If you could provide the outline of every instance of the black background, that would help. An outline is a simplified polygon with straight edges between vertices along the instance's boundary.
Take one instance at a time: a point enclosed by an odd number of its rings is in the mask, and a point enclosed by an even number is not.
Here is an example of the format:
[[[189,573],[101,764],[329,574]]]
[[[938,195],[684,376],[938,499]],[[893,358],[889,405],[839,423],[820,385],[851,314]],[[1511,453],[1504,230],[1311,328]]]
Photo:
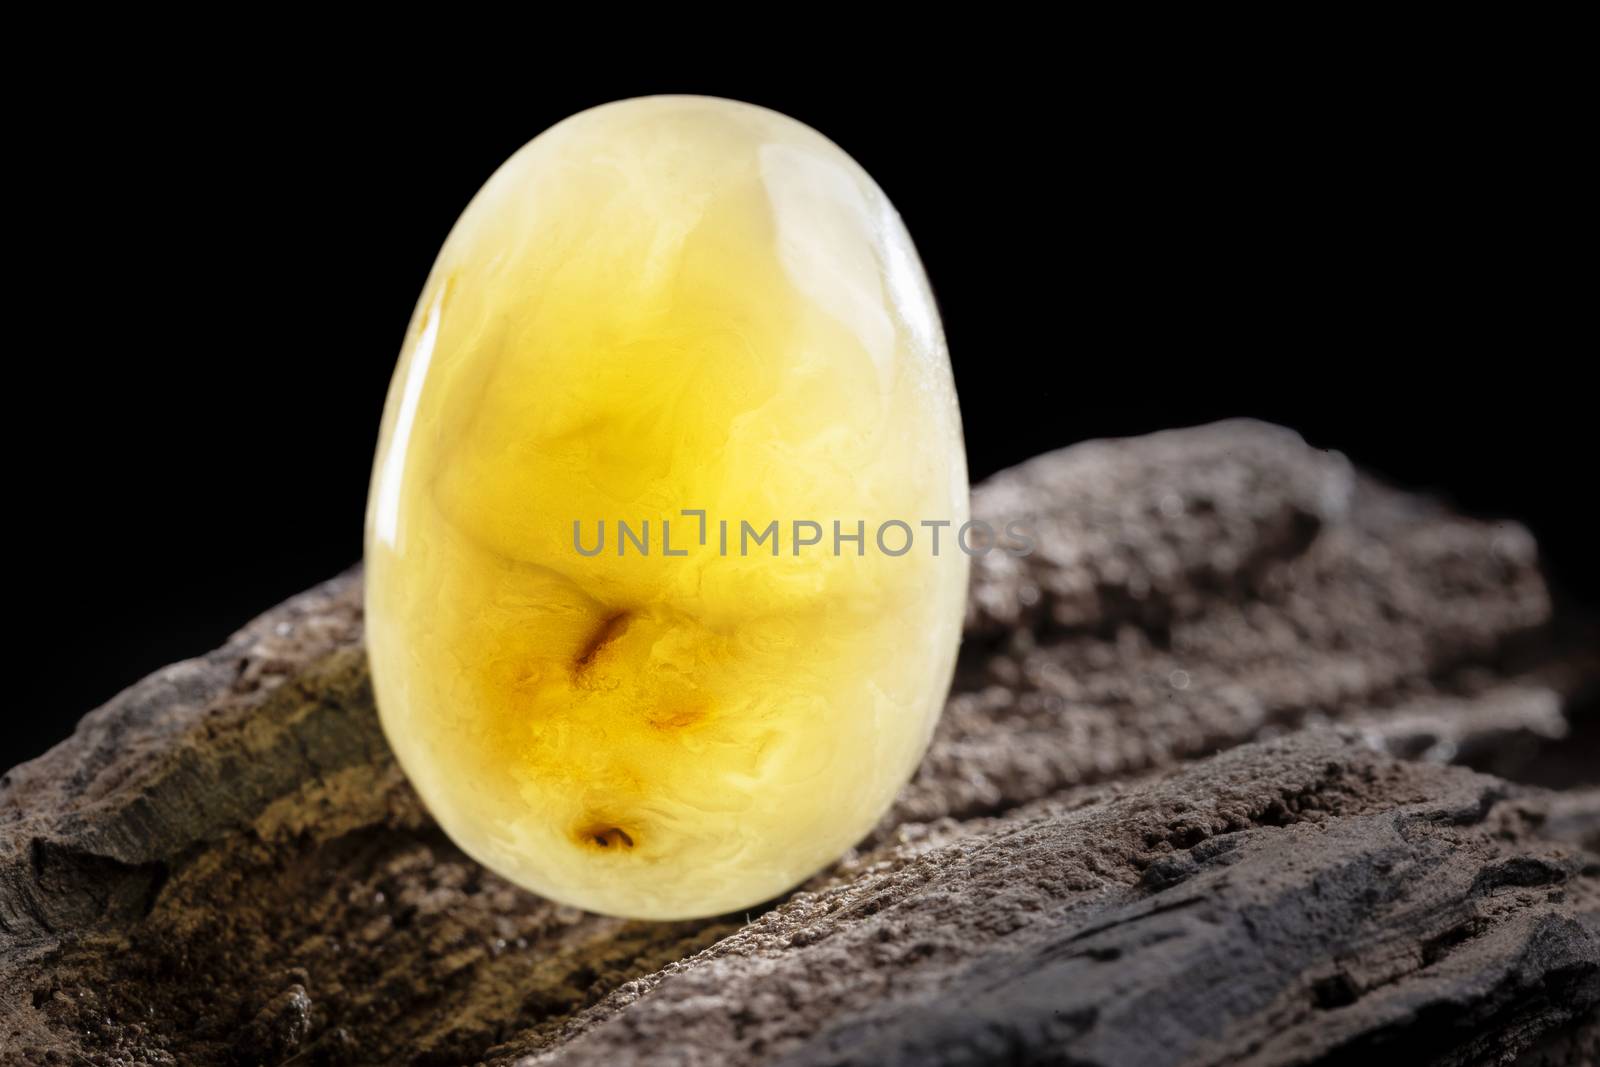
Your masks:
[[[945,315],[974,477],[1070,442],[1244,415],[1277,421],[1401,484],[1437,492],[1473,514],[1517,517],[1535,530],[1556,583],[1581,602],[1600,600],[1589,502],[1594,492],[1592,242],[1583,236],[1582,124],[1560,69],[1503,71],[1492,63],[1402,74],[1351,61],[1301,72],[1291,58],[1273,68],[1130,69],[1086,81],[1039,74],[1023,85],[958,72],[871,85],[679,75],[508,83],[387,76],[344,86],[309,82],[300,71],[127,67],[63,111],[22,109],[13,249],[29,284],[14,293],[6,451],[12,503],[11,664],[0,767],[35,755],[66,734],[80,715],[159,665],[209,649],[256,613],[358,560],[369,464],[388,378],[417,293],[453,219],[494,168],[524,142],[567,114],[612,99],[671,90],[738,97],[781,110],[823,131],[861,161],[897,204],[919,246]]]

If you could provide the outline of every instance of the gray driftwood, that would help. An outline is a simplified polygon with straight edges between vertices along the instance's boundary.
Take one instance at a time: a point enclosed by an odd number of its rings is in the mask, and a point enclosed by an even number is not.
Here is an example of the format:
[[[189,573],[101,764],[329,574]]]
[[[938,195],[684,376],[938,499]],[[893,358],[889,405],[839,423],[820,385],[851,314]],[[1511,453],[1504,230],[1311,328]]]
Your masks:
[[[1600,735],[1593,698],[1600,671],[1594,634],[1558,617],[1525,530],[1470,520],[1369,482],[1342,460],[1271,426],[1232,423],[1062,450],[994,478],[975,493],[980,516],[1035,518],[1040,550],[1024,560],[993,556],[977,567],[958,682],[931,753],[889,817],[859,849],[805,888],[752,914],[677,924],[627,923],[556,907],[510,886],[469,861],[436,830],[393,765],[377,728],[362,652],[358,573],[342,576],[267,613],[213,654],[160,671],[85,718],[71,739],[0,781],[0,1062],[101,1064],[960,1063],[1202,1064],[1592,1062],[1600,1042]]]

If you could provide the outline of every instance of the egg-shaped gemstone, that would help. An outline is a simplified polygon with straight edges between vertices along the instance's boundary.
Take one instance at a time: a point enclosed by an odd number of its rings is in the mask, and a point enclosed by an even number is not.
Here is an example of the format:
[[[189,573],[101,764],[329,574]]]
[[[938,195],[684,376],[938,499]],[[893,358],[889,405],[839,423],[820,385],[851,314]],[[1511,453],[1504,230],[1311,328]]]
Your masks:
[[[367,512],[367,633],[380,718],[401,765],[442,827],[467,853],[514,882],[561,902],[612,915],[667,919],[731,912],[777,895],[833,860],[869,830],[918,764],[945,699],[959,637],[968,565],[956,535],[967,516],[967,478],[957,407],[938,315],[916,253],[898,215],[870,177],[839,148],[807,126],[762,108],[713,98],[659,97],[613,103],[569,118],[519,150],[483,187],[450,233],[418,302],[387,399]]]

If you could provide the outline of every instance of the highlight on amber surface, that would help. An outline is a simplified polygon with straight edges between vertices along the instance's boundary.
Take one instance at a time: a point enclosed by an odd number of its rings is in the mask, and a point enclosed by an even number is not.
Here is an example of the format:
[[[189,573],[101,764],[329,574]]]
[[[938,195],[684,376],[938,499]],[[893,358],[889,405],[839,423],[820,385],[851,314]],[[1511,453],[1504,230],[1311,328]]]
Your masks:
[[[956,537],[967,516],[967,479],[959,419],[940,322],[920,262],[897,212],[862,168],[814,129],[766,109],[716,98],[654,97],[608,104],[567,119],[523,147],[487,181],[449,235],[417,304],[388,396],[371,485],[366,536],[368,642],[381,721],[402,767],[444,830],[469,854],[514,882],[558,901],[611,915],[663,919],[734,912],[782,893],[836,858],[870,830],[916,767],[943,706],[959,639],[968,565]]]

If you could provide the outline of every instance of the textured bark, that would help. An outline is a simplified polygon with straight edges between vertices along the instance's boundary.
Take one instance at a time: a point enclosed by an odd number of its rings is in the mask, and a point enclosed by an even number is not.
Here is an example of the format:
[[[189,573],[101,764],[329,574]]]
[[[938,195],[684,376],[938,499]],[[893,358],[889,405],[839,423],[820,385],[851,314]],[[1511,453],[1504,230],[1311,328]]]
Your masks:
[[[435,828],[392,763],[376,723],[360,640],[359,574],[345,575],[266,614],[213,654],[163,670],[85,718],[72,739],[0,780],[0,1061],[122,1063],[794,1062],[1303,1063],[1401,1053],[1413,1062],[1578,1064],[1593,1052],[1600,986],[1600,740],[1592,705],[1599,670],[1594,633],[1556,618],[1529,536],[1515,525],[1472,521],[1368,482],[1341,460],[1271,426],[1234,423],[1053,452],[994,479],[975,492],[975,513],[994,522],[1033,517],[1038,551],[978,563],[958,681],[928,759],[877,832],[830,872],[758,913],[683,924],[628,923],[560,908],[513,888],[464,857]]]

